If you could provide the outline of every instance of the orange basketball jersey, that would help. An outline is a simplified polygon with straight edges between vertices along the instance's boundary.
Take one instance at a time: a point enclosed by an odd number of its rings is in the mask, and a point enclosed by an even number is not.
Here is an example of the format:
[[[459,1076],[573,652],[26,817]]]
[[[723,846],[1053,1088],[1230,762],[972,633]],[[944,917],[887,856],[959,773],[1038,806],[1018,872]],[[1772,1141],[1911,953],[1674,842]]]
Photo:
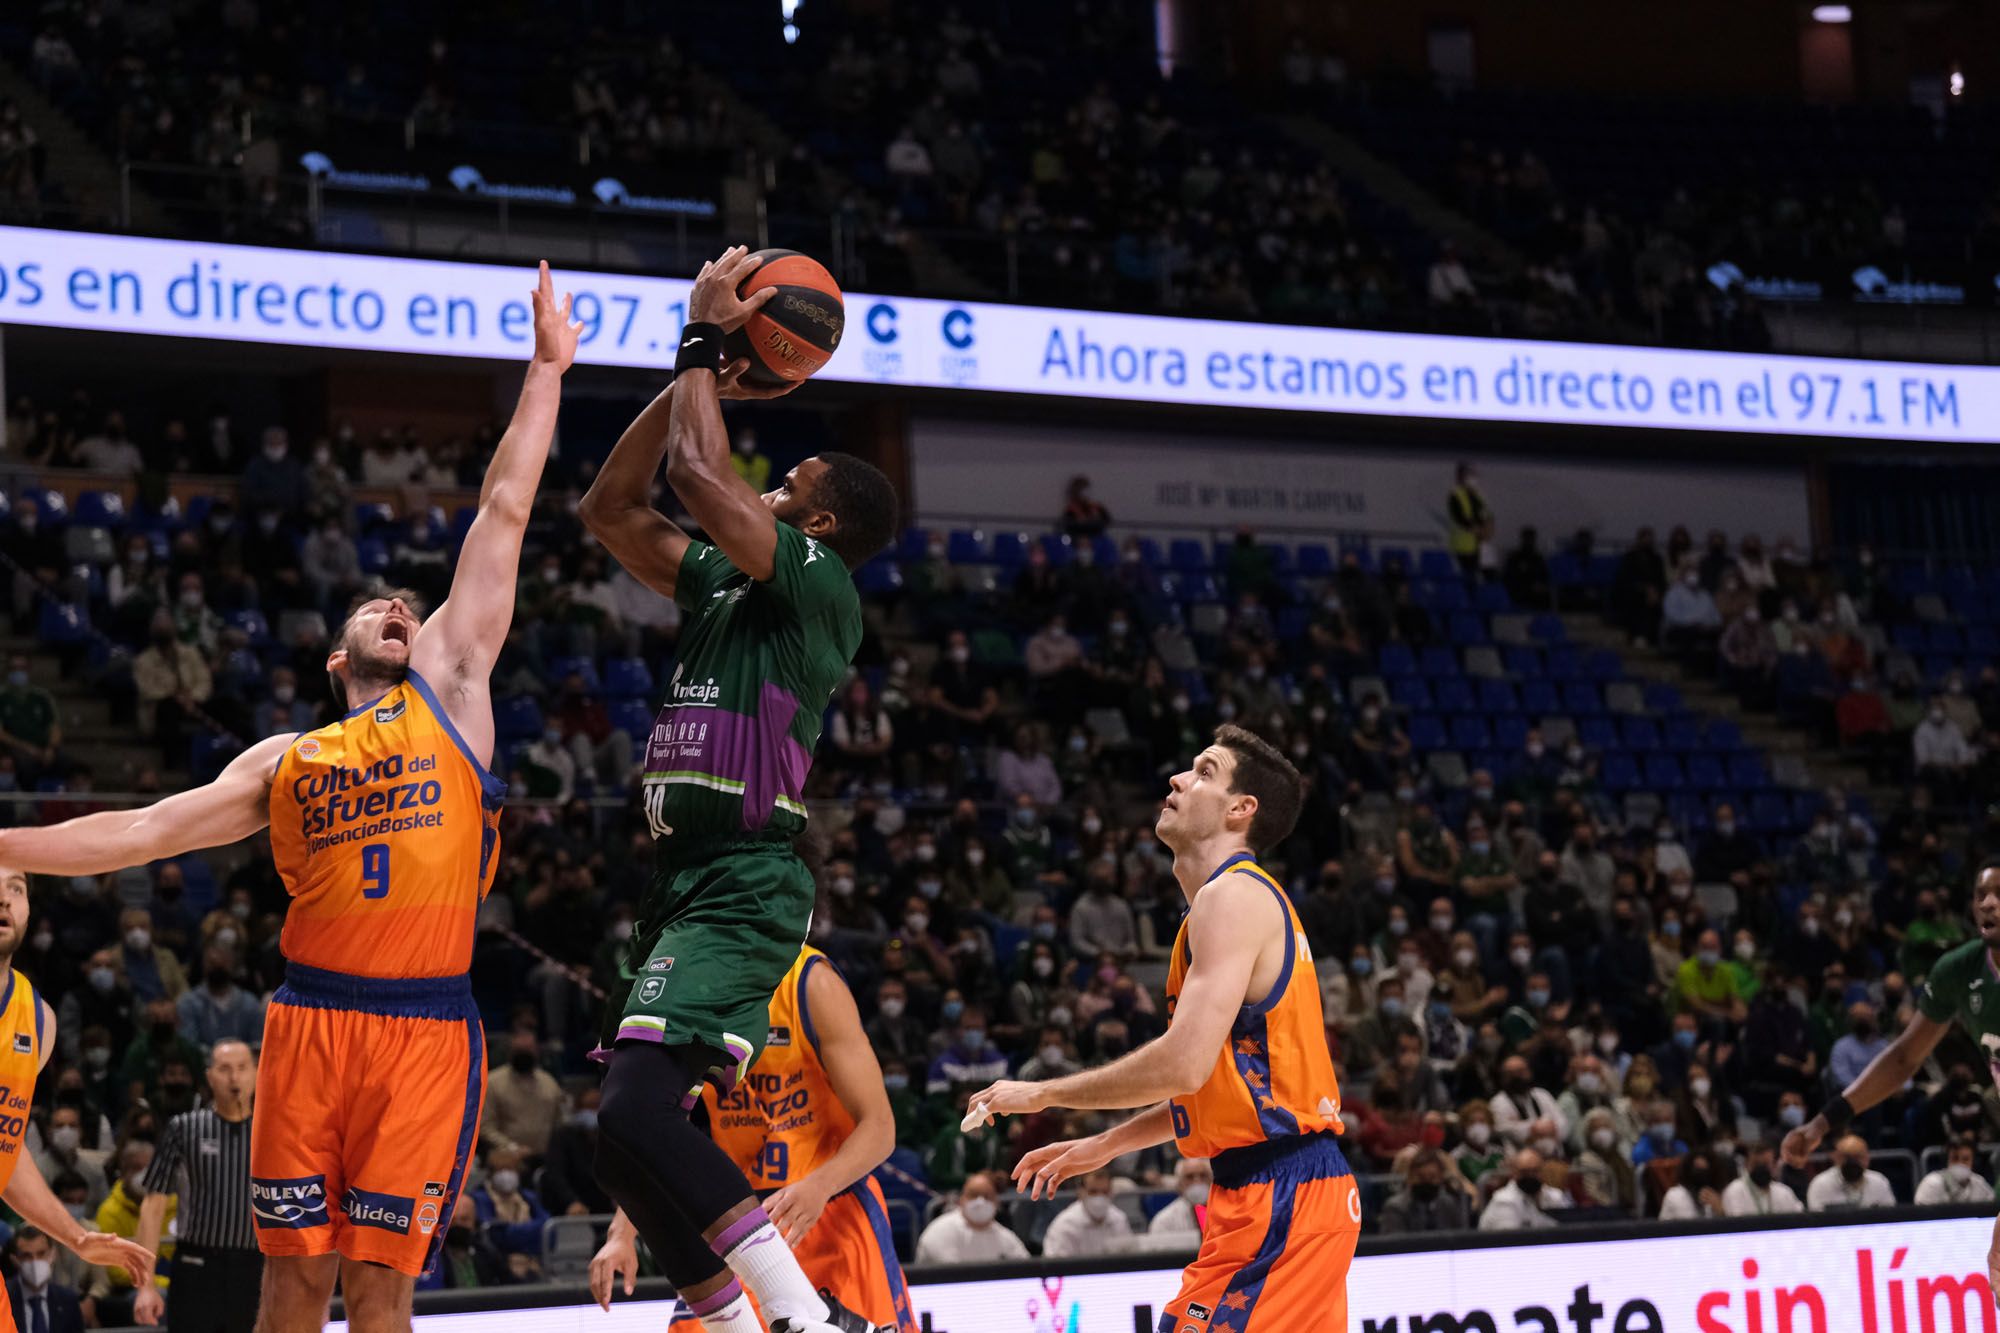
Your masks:
[[[413,670],[402,684],[324,728],[300,736],[278,764],[270,795],[270,831],[275,864],[292,898],[280,943],[290,962],[354,976],[414,978],[463,975],[470,967],[477,912],[497,866],[498,823],[506,787],[468,749],[427,683]]]
[[[820,951],[809,946],[804,949],[775,992],[770,1003],[767,1042],[755,1064],[733,1091],[718,1099],[712,1084],[705,1085],[714,1137],[745,1172],[755,1190],[768,1192],[800,1179],[834,1155],[856,1125],[836,1095],[821,1062],[805,988],[813,967],[832,965]]]
[[[1226,1150],[1299,1134],[1343,1130],[1338,1114],[1340,1097],[1326,1036],[1320,992],[1303,928],[1282,888],[1246,853],[1227,860],[1210,878],[1209,885],[1225,874],[1244,874],[1268,888],[1282,914],[1286,930],[1282,967],[1269,994],[1261,1002],[1243,1005],[1232,1024],[1229,1039],[1205,1082],[1192,1096],[1176,1099],[1170,1106],[1178,1147],[1185,1156],[1211,1158]],[[1167,985],[1169,1016],[1173,1014],[1192,958],[1187,924],[1184,920],[1173,949]]]

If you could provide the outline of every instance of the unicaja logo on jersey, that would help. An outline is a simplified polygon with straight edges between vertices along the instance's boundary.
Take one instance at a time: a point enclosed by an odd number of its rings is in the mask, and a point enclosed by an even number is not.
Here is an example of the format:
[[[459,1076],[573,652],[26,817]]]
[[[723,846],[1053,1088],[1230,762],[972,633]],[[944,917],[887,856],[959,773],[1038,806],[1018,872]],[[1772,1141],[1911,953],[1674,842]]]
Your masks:
[[[721,690],[712,677],[699,684],[684,684],[682,678],[685,664],[677,664],[669,689],[669,699],[674,704],[692,706],[715,706],[720,696]]]

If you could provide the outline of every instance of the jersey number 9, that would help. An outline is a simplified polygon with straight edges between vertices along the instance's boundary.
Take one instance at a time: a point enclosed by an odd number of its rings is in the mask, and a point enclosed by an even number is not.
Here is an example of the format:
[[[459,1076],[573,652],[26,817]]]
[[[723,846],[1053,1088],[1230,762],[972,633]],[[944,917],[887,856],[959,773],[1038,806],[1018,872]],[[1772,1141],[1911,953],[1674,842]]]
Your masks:
[[[760,1173],[768,1184],[781,1184],[785,1182],[788,1174],[789,1162],[788,1144],[780,1140],[765,1143],[760,1155]]]
[[[387,843],[367,844],[361,849],[362,895],[365,899],[378,900],[387,897],[390,886],[390,849]]]

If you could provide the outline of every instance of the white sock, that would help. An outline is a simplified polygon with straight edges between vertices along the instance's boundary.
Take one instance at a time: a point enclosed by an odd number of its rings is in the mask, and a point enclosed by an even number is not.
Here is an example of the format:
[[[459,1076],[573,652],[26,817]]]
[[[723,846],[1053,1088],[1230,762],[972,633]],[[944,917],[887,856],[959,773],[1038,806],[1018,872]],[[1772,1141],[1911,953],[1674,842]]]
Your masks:
[[[755,1296],[767,1320],[790,1318],[824,1324],[830,1311],[804,1273],[787,1244],[760,1207],[745,1215],[718,1237],[713,1246],[746,1289]]]
[[[700,1321],[706,1333],[763,1333],[763,1326],[749,1298],[740,1293],[722,1308],[700,1317]]]

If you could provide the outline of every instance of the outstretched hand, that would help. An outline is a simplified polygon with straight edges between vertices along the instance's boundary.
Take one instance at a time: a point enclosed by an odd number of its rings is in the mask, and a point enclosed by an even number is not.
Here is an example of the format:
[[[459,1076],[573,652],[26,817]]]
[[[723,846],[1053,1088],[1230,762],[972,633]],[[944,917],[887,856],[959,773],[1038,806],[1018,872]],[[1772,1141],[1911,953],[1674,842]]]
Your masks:
[[[775,295],[776,288],[767,287],[746,297],[739,295],[738,286],[760,265],[747,247],[739,245],[727,250],[719,257],[704,264],[695,281],[688,303],[688,322],[715,324],[728,333],[742,327],[756,311]]]
[[[550,270],[546,260],[539,264],[538,286],[531,297],[535,340],[534,360],[538,363],[553,364],[560,375],[573,365],[583,324],[570,320],[573,297],[566,292],[557,302]]]

